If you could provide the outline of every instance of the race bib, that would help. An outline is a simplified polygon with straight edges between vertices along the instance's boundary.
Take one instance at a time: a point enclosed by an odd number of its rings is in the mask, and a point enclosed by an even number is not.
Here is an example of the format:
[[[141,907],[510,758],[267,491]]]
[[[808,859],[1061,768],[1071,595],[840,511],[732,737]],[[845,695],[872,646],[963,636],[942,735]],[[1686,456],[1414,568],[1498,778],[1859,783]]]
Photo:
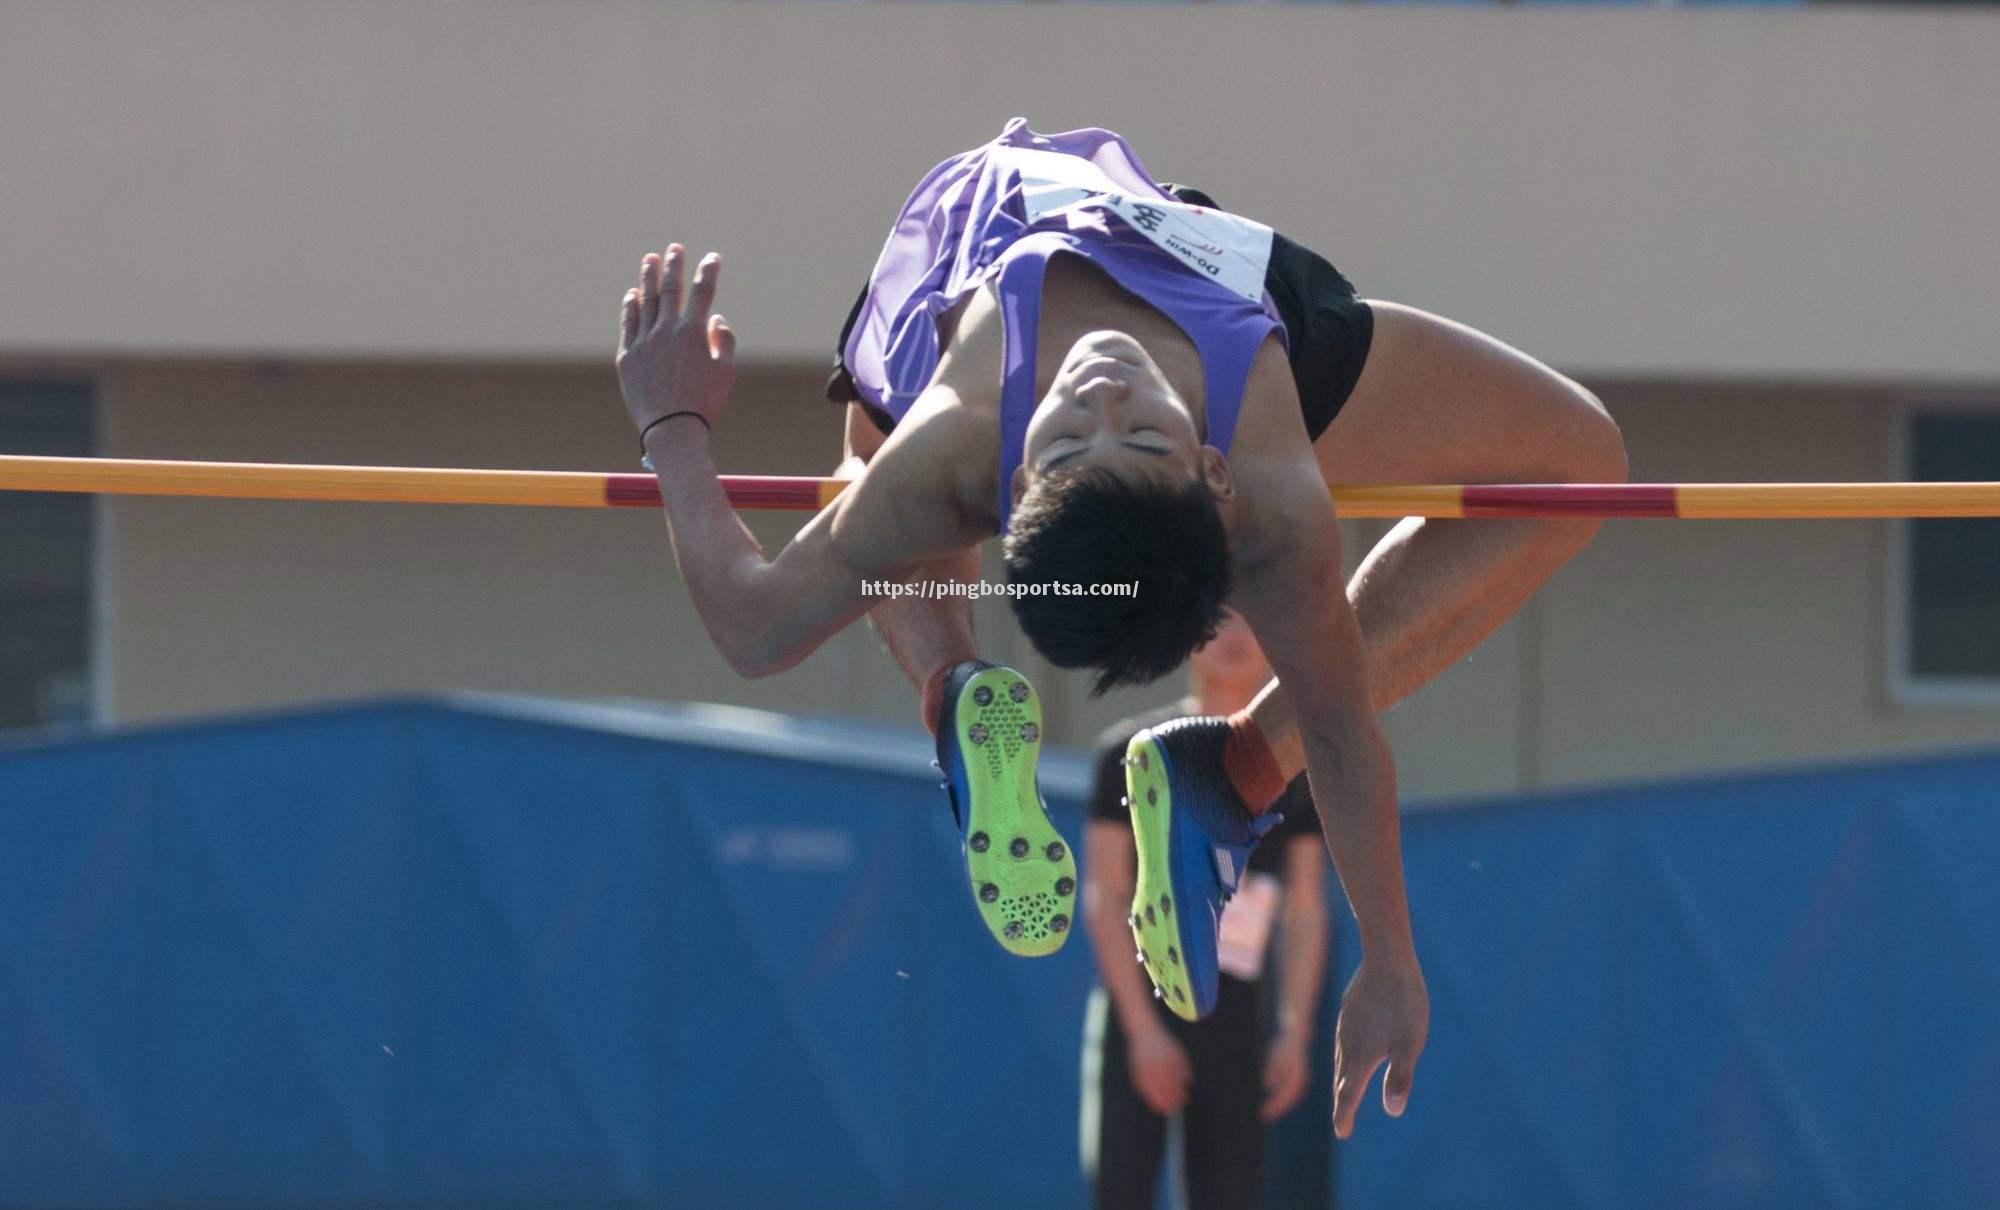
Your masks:
[[[1115,212],[1128,225],[1193,270],[1251,302],[1261,304],[1273,239],[1271,227],[1219,210],[1164,199],[1132,197],[1094,164],[1078,157],[1030,149],[1008,149],[1009,159],[1021,177],[1023,201],[1030,224],[1073,207],[1094,206]]]
[[[1218,964],[1222,972],[1247,981],[1254,981],[1261,976],[1281,897],[1281,882],[1276,876],[1262,872],[1253,872],[1245,876],[1232,899],[1225,905],[1219,925]]]

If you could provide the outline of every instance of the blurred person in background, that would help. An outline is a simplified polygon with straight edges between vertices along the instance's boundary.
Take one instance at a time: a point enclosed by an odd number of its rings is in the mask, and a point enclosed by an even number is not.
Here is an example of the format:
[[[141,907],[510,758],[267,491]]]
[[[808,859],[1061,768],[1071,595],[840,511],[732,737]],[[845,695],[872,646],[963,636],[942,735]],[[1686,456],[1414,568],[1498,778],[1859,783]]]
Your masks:
[[[1172,1116],[1182,1122],[1183,1183],[1191,1210],[1252,1206],[1257,1198],[1265,1127],[1295,1106],[1308,1085],[1313,1024],[1328,951],[1323,851],[1317,816],[1303,776],[1291,782],[1276,807],[1284,820],[1250,855],[1248,872],[1224,912],[1220,929],[1221,979],[1215,1011],[1197,1022],[1184,1021],[1157,1002],[1145,973],[1135,961],[1127,914],[1135,883],[1136,857],[1123,764],[1129,740],[1142,729],[1185,715],[1223,715],[1246,707],[1269,678],[1269,665],[1247,625],[1232,612],[1212,639],[1192,656],[1188,696],[1157,710],[1117,724],[1101,736],[1084,843],[1082,915],[1098,960],[1101,985],[1092,994],[1086,1014],[1081,1144],[1085,1169],[1098,1210],[1152,1210]],[[1264,975],[1275,925],[1280,944],[1274,997],[1267,997]]]

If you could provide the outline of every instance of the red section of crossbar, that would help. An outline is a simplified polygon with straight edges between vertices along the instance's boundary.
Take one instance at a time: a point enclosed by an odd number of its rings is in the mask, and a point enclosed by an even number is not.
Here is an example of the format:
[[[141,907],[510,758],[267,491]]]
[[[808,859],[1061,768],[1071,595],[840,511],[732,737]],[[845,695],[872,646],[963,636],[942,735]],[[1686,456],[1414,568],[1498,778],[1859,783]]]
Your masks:
[[[1568,515],[1629,518],[1661,518],[1678,516],[1677,488],[1673,485],[1636,484],[1628,485],[1468,485],[1461,490],[1465,517],[1543,517]]]
[[[839,484],[821,478],[773,476],[725,476],[718,477],[730,502],[737,509],[776,511],[818,511]],[[623,507],[659,507],[662,503],[655,476],[642,474],[613,474],[605,476],[605,498],[607,504]]]

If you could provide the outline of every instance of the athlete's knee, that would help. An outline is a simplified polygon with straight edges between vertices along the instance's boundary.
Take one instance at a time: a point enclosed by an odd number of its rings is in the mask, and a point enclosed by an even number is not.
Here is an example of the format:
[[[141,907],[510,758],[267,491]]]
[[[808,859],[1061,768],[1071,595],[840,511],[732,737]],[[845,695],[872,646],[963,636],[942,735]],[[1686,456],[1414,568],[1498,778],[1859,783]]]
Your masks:
[[[1555,406],[1562,420],[1554,429],[1546,456],[1551,458],[1556,482],[1620,485],[1628,480],[1629,466],[1622,431],[1598,397],[1580,384],[1562,377]],[[1538,525],[1536,544],[1549,556],[1559,561],[1572,557],[1590,543],[1602,527],[1602,520],[1586,518],[1559,518]]]
[[[1578,382],[1562,378],[1564,422],[1561,428],[1561,457],[1566,481],[1584,483],[1624,483],[1629,476],[1629,463],[1621,429],[1599,397]]]
[[[1586,426],[1587,434],[1580,452],[1589,465],[1590,481],[1604,483],[1624,483],[1629,475],[1628,454],[1620,427],[1595,395],[1588,395],[1595,408]]]

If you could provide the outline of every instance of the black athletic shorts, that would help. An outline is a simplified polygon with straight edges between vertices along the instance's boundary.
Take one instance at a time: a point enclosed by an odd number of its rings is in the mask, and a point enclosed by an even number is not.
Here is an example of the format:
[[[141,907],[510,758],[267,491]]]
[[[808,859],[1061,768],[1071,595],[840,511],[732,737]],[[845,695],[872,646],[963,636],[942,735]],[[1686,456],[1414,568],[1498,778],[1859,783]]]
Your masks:
[[[1265,285],[1287,331],[1288,354],[1309,436],[1315,439],[1332,423],[1354,388],[1367,357],[1373,334],[1373,313],[1345,276],[1320,255],[1275,232]],[[826,397],[836,403],[861,402],[870,419],[886,434],[893,429],[893,419],[861,400],[843,360],[844,348],[867,295],[865,286],[840,331]],[[1209,195],[1188,186],[1164,184],[1160,187],[1188,204],[1222,209]]]

